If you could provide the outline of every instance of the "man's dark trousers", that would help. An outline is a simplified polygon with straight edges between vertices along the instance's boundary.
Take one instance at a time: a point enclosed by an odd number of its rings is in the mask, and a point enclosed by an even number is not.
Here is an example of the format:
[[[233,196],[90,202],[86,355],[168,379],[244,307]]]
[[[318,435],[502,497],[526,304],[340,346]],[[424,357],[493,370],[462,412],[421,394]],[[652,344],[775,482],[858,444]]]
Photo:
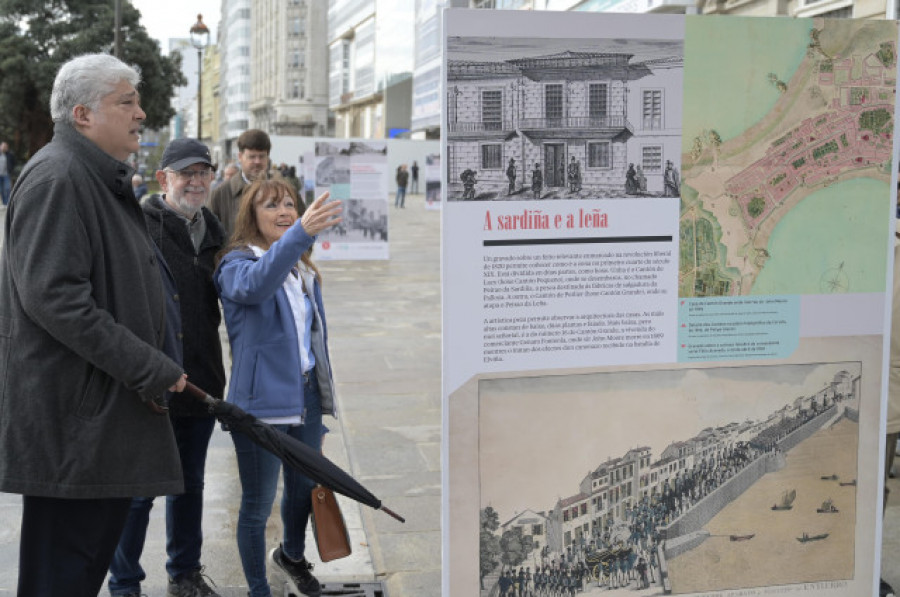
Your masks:
[[[166,497],[167,560],[166,568],[170,578],[175,578],[200,567],[202,543],[202,521],[204,478],[208,446],[215,424],[214,417],[186,417],[171,417],[184,475],[185,493]],[[121,595],[136,592],[146,575],[139,562],[143,550],[153,498],[136,498],[132,501],[129,513],[129,523],[123,533],[111,565],[108,587],[112,595]]]
[[[96,597],[100,590],[127,517],[132,498],[84,499],[70,499],[23,496],[23,512],[21,528],[18,597]]]

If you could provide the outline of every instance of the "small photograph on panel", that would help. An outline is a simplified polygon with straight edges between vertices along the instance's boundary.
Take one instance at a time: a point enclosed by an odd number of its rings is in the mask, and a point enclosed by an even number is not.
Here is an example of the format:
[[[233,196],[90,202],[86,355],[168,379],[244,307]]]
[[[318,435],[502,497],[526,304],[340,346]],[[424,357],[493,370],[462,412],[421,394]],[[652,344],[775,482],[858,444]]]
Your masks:
[[[500,595],[516,584],[537,595],[645,595],[686,594],[853,579],[854,575],[860,402],[863,366],[857,360],[803,364],[634,371],[484,380],[478,384],[480,529],[480,575],[484,589],[497,585]]]
[[[680,197],[680,147],[684,49],[682,40],[567,39],[449,37],[448,42],[446,76],[447,152],[447,201],[470,201]]]
[[[326,187],[343,184],[350,185],[351,177],[350,159],[348,155],[336,154],[317,158],[316,175],[315,179],[317,187]]]
[[[387,143],[382,141],[373,140],[373,141],[365,140],[367,141],[356,141],[350,142],[346,152],[349,155],[376,155],[387,156]]]
[[[379,200],[344,199],[342,221],[332,228],[321,233],[318,237],[319,242],[343,243],[388,242],[388,225],[387,202]]]

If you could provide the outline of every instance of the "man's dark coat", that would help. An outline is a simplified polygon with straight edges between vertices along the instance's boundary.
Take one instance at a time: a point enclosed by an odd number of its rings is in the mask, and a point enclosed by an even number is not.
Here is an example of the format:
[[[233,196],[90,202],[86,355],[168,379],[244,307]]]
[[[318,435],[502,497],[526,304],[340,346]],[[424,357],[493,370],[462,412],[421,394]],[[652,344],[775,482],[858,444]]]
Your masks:
[[[0,254],[0,491],[58,498],[102,498],[177,494],[183,490],[181,467],[169,418],[152,413],[144,401],[162,398],[166,389],[179,379],[183,369],[160,351],[164,326],[164,295],[155,251],[130,183],[133,170],[104,152],[69,125],[57,123],[53,141],[37,153],[24,168],[13,191],[5,224],[5,243]]]
[[[179,289],[176,298],[181,317],[181,328],[178,339],[182,342],[184,368],[191,382],[214,396],[223,398],[226,379],[223,363],[219,326],[221,319],[218,296],[212,278],[215,267],[215,256],[225,245],[225,231],[216,217],[204,206],[198,214],[205,220],[206,233],[196,253],[187,226],[187,220],[166,207],[163,195],[152,195],[141,204],[152,239],[160,249]],[[186,394],[175,394],[170,403],[171,415],[176,416],[210,416],[205,405]]]

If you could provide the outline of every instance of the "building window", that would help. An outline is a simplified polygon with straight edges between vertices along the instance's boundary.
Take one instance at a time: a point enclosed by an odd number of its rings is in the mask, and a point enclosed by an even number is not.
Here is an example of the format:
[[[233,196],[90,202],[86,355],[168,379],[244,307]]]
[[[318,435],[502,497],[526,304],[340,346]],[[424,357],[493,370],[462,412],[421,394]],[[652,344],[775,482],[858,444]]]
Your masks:
[[[532,528],[532,535],[535,536],[541,536],[543,533],[543,526],[539,524],[535,524]]]
[[[643,90],[642,104],[643,128],[653,130],[662,129],[662,89],[655,90]]]
[[[342,51],[342,70],[341,68],[342,78],[341,93],[346,95],[350,90],[350,42],[347,40],[343,40],[342,43],[343,46]]]
[[[300,86],[299,81],[293,80],[291,83],[291,97],[295,99],[300,98]]]
[[[593,142],[588,144],[588,168],[611,168],[610,142]]]
[[[502,130],[502,92],[499,90],[484,90],[482,93],[482,123],[485,130]]]
[[[568,522],[569,520],[569,512],[568,510],[564,510],[563,513],[563,518],[564,522]]]
[[[604,119],[608,114],[608,84],[604,83],[590,84],[589,89],[589,117],[592,119]]]
[[[581,515],[585,515],[587,512],[587,505],[588,504],[584,503],[580,505],[580,513]]]
[[[663,169],[662,156],[662,146],[644,146],[642,149],[642,158],[641,162],[644,173],[662,173]]]
[[[563,116],[563,88],[562,84],[548,84],[545,88],[545,118],[549,121],[560,121]]]
[[[481,169],[500,169],[502,166],[502,145],[498,143],[499,144],[486,144],[481,146]]]

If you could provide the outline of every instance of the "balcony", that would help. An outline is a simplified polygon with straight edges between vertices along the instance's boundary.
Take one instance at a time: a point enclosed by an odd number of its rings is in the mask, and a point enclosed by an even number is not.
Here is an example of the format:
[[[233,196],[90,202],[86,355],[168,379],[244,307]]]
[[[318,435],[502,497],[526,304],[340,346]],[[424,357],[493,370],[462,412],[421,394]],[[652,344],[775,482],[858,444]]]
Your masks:
[[[625,116],[606,116],[604,117],[576,117],[554,118],[538,118],[520,119],[518,128],[533,138],[551,135],[573,137],[612,139],[624,135],[622,141],[633,135],[633,128]]]
[[[623,116],[609,116],[605,117],[578,117],[522,119],[511,121],[452,122],[448,124],[449,134],[456,139],[505,138],[519,130],[534,138],[567,136],[573,138],[625,140],[633,135],[633,125]]]
[[[515,129],[511,121],[488,121],[486,122],[456,122],[448,124],[449,134],[456,139],[472,139],[495,138],[503,138],[514,133]]]

